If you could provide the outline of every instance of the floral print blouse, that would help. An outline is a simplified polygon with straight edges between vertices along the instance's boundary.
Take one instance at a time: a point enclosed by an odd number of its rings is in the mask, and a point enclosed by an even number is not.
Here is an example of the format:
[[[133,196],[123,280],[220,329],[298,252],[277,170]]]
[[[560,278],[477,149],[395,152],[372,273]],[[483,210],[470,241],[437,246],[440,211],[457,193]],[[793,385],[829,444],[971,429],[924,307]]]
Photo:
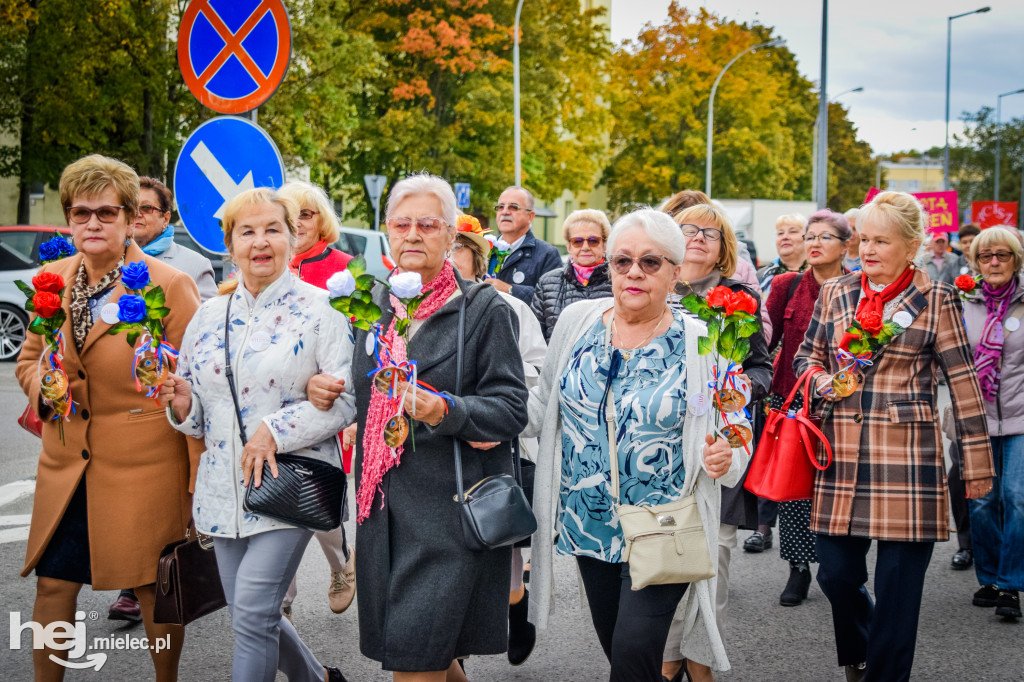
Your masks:
[[[585,556],[609,562],[621,562],[623,539],[612,496],[607,422],[602,405],[611,359],[611,347],[606,342],[606,325],[599,319],[574,346],[560,381],[560,400],[562,424],[562,449],[559,502],[560,515],[557,551],[562,554]],[[681,431],[686,408],[685,337],[681,311],[673,310],[674,321],[667,331],[639,350],[624,352],[622,365],[611,383],[615,410],[621,504],[655,506],[681,498],[685,476]]]

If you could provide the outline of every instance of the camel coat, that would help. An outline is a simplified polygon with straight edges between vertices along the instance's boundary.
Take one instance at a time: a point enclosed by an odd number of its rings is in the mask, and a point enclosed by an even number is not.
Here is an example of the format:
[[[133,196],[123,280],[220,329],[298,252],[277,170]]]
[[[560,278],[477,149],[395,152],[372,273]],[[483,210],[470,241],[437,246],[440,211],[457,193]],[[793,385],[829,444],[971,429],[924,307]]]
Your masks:
[[[17,380],[44,422],[32,516],[23,576],[28,576],[40,559],[82,477],[87,487],[88,521],[93,588],[100,590],[126,588],[155,583],[159,552],[168,543],[183,538],[190,516],[191,500],[189,490],[202,448],[192,445],[167,422],[164,409],[137,390],[130,370],[133,354],[124,334],[107,335],[110,325],[97,319],[79,353],[74,344],[69,306],[73,282],[83,257],[79,254],[42,266],[41,271],[60,274],[66,282],[62,305],[68,318],[62,328],[66,341],[63,363],[78,410],[64,425],[64,442],[59,438],[57,421],[50,421],[51,410],[41,402],[37,365],[44,348],[42,336],[29,333],[16,367]],[[168,341],[178,348],[187,325],[200,304],[197,288],[190,276],[147,255],[132,242],[124,262],[145,261],[154,284],[162,286],[170,312],[164,321]],[[108,301],[114,303],[127,291],[119,281]]]

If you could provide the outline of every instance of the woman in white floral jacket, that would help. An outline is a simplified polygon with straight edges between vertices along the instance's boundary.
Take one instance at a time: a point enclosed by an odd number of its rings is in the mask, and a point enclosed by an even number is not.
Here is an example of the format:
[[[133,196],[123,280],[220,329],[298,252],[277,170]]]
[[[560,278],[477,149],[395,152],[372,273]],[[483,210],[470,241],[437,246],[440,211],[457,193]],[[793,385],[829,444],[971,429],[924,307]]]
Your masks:
[[[321,372],[351,384],[352,330],[346,318],[331,308],[325,291],[300,281],[287,267],[295,241],[295,203],[265,188],[246,191],[227,204],[223,221],[226,245],[239,268],[237,284],[222,286],[222,294],[203,305],[189,324],[180,348],[178,374],[169,376],[159,395],[175,428],[191,436],[205,437],[207,451],[201,456],[192,512],[198,531],[213,537],[221,579],[231,612],[235,639],[233,680],[272,682],[279,669],[292,681],[345,680],[338,669],[322,667],[280,611],[281,601],[313,532],[244,511],[242,503],[250,476],[261,483],[264,461],[276,475],[275,453],[293,453],[341,466],[336,433],[353,421],[355,412],[352,392],[344,393],[327,412],[316,409],[306,398],[307,379]],[[233,400],[227,382],[224,351],[226,333],[230,334],[231,367],[248,441],[242,448]],[[230,311],[230,330],[224,330]]]

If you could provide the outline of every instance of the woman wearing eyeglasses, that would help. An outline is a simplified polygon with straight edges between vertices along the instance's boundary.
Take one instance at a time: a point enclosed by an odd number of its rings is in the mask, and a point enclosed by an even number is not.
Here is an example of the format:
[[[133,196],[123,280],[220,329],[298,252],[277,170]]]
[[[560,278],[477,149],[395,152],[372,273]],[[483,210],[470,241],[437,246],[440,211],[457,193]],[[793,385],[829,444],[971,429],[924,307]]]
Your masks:
[[[536,286],[532,304],[532,308],[543,328],[545,340],[549,339],[559,316],[566,306],[577,301],[611,297],[611,284],[605,259],[605,243],[611,225],[603,211],[589,209],[575,211],[569,215],[563,225],[563,233],[568,249],[569,261],[565,268],[558,268],[542,275]]]
[[[695,295],[703,298],[714,286],[725,286],[734,291],[742,291],[754,296],[758,303],[757,317],[761,317],[761,297],[747,285],[732,278],[738,258],[738,244],[727,214],[712,204],[698,204],[679,212],[674,218],[684,237],[686,247],[674,293],[678,296]],[[737,544],[737,527],[755,529],[758,523],[757,498],[743,488],[742,479],[736,485],[722,490],[720,524],[717,534],[718,570],[715,594],[717,627],[724,640],[728,596],[729,570],[732,553]],[[687,660],[687,670],[693,680],[701,682],[712,679],[711,660],[701,653],[687,654],[688,642],[682,635],[682,623],[678,622],[673,625],[665,650],[664,675],[671,679],[681,674],[683,659]],[[750,337],[751,354],[743,364],[743,371],[751,387],[750,405],[767,397],[772,371],[764,333],[760,330]],[[750,453],[756,444],[750,443]]]
[[[608,242],[613,297],[578,303],[565,309],[554,330],[539,385],[530,391],[528,436],[541,436],[533,502],[539,525],[532,544],[530,619],[540,628],[547,627],[552,595],[552,552],[576,558],[595,630],[611,667],[610,680],[660,681],[662,654],[674,614],[685,615],[685,634],[703,660],[721,670],[730,667],[717,629],[712,600],[715,577],[688,584],[664,584],[632,589],[629,566],[622,553],[624,541],[610,488],[612,446],[617,454],[621,504],[656,506],[696,493],[703,528],[710,548],[717,544],[722,485],[735,485],[748,460],[746,453],[713,436],[712,412],[698,408],[692,397],[706,392],[711,376],[711,357],[697,354],[697,340],[704,326],[666,301],[678,277],[685,252],[685,240],[669,216],[648,208],[623,216],[612,229]],[[609,441],[608,402],[615,417],[615,442]]]
[[[971,259],[982,278],[980,290],[964,304],[964,318],[987,414],[987,423],[994,456],[996,477],[993,489],[982,497],[970,500],[971,534],[977,578],[981,587],[974,595],[972,604],[982,607],[995,607],[997,615],[1013,621],[1021,617],[1019,591],[1024,589],[1024,332],[1021,321],[1024,316],[1024,280],[1020,274],[1024,259],[1024,252],[1013,228],[989,227],[975,237],[971,247]]]
[[[295,201],[300,209],[297,222],[297,245],[289,267],[303,281],[324,289],[330,276],[345,269],[352,256],[334,248],[332,244],[338,240],[340,233],[340,224],[331,202],[324,190],[309,183],[293,180],[281,187],[280,192]]]
[[[765,305],[774,323],[768,350],[780,349],[776,356],[769,400],[772,407],[780,408],[797,381],[793,368],[793,360],[803,340],[823,283],[827,280],[845,274],[843,264],[848,252],[847,244],[852,237],[852,231],[844,215],[825,209],[811,215],[802,241],[809,270],[804,272],[789,272],[777,275]],[[789,562],[790,572],[788,581],[780,597],[781,606],[797,606],[807,597],[811,579],[809,564],[817,562],[814,534],[810,530],[810,499],[779,503],[780,558]],[[799,407],[803,396],[798,396],[793,408]]]
[[[165,545],[183,539],[191,514],[190,481],[199,461],[191,461],[186,438],[170,427],[160,406],[137,389],[132,373],[133,349],[121,334],[111,335],[105,306],[115,304],[128,292],[121,280],[123,265],[141,261],[147,266],[152,283],[162,288],[170,311],[163,320],[167,341],[177,347],[200,302],[192,277],[143,253],[131,238],[139,208],[139,178],[131,168],[113,159],[93,154],[70,164],[60,176],[60,199],[78,253],[41,267],[39,277],[59,275],[66,285],[59,303],[67,318],[60,331],[64,338],[63,367],[77,409],[62,423],[40,391],[40,356],[47,350],[40,335],[29,333],[15,369],[19,383],[44,423],[31,522],[23,575],[36,572],[36,598],[31,618],[43,627],[60,622],[74,623],[78,596],[83,584],[102,591],[135,588],[148,641],[169,636],[170,648],[150,651],[158,682],[175,680],[185,630],[179,626],[153,623],[158,558]],[[67,658],[67,650],[33,649],[36,680],[61,680],[66,669],[50,658]]]

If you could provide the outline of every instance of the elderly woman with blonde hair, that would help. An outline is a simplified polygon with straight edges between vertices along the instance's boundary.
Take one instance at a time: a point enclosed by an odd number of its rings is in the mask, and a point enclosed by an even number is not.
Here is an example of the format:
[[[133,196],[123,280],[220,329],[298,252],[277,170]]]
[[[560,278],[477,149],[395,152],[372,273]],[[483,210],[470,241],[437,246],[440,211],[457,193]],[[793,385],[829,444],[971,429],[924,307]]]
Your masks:
[[[326,281],[335,273],[345,269],[352,256],[336,249],[331,245],[338,240],[340,233],[340,224],[329,197],[322,188],[303,181],[291,181],[281,187],[280,194],[294,201],[298,208],[296,220],[296,243],[289,267],[303,281],[326,290]]]

